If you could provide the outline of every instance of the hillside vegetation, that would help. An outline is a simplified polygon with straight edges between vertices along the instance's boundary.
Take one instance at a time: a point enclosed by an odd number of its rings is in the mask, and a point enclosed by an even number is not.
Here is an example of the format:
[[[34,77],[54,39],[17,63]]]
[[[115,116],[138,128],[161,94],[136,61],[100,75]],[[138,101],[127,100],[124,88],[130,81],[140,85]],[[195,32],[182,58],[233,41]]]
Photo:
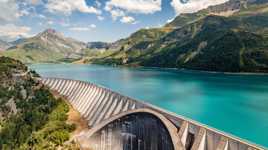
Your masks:
[[[188,69],[212,71],[231,72],[268,72],[268,4],[260,0],[245,7],[241,5],[239,10],[233,11],[232,15],[226,16],[216,15],[215,9],[209,8],[214,11],[213,15],[211,11],[205,10],[192,14],[187,14],[179,16],[172,22],[166,25],[164,28],[173,28],[173,30],[166,32],[149,41],[140,34],[137,42],[130,42],[127,50],[121,49],[108,56],[102,57],[97,59],[93,58],[88,59],[88,63],[138,66],[161,67],[184,68]],[[222,6],[223,8],[228,10],[227,4]],[[235,4],[230,6],[238,8]],[[126,41],[133,38],[129,37]],[[218,8],[220,6],[214,6]]]
[[[40,33],[33,37],[31,38],[21,40],[23,41],[13,42],[17,45],[15,45],[6,50],[2,55],[9,57],[11,57],[19,60],[25,63],[37,63],[41,62],[52,63],[64,62],[66,60],[75,60],[81,58],[81,56],[83,52],[82,51],[86,46],[84,43],[77,41],[73,39],[64,37],[64,35],[52,29],[48,29]]]
[[[38,76],[35,72],[29,71],[27,67],[20,62],[6,57],[0,57],[0,149],[5,150],[11,150],[48,149],[55,149],[65,146],[64,142],[69,140],[70,132],[74,130],[75,126],[66,123],[67,117],[67,112],[69,111],[69,107],[63,100],[54,98],[54,96],[41,84],[32,77]]]

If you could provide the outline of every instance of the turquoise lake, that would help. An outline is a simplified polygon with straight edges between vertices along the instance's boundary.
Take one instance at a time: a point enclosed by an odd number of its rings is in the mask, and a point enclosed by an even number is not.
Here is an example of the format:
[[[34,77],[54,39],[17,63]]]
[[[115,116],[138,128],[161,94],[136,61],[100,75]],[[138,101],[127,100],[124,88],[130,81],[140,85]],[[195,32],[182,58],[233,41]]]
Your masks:
[[[123,94],[161,107],[175,113],[197,121],[212,127],[258,144],[268,147],[268,75],[229,75],[221,73],[209,73],[194,71],[185,71],[145,68],[135,68],[115,67],[92,65],[55,64],[54,64],[39,64],[29,66],[35,70],[43,77],[55,77],[73,79],[86,81],[101,85]]]

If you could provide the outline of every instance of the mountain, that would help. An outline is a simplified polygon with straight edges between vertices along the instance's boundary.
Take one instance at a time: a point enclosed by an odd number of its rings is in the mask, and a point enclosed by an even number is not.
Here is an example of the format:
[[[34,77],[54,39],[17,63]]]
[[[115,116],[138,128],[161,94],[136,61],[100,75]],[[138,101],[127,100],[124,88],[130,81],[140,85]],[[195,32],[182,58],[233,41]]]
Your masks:
[[[104,50],[109,48],[110,44],[111,43],[101,42],[88,42],[87,45],[88,50],[89,49],[98,50],[103,49],[101,50],[105,49]]]
[[[36,79],[39,75],[28,69],[25,65],[18,61],[7,57],[0,57],[0,150],[18,150],[41,149],[70,149],[71,145],[67,145],[64,142],[68,141],[71,135],[71,132],[75,129],[74,125],[67,122],[69,107],[67,103],[60,98],[54,97],[50,91]]]
[[[8,42],[1,40],[0,41],[0,51],[4,51],[5,50],[11,46]]]
[[[235,13],[248,8],[249,7],[253,5],[260,5],[264,4],[268,2],[268,0],[230,0],[225,3],[213,6],[211,6],[206,9],[204,9],[195,13],[191,13],[181,14],[178,16],[171,22],[166,25],[168,27],[179,28],[187,24],[192,23],[209,15],[225,16],[226,17],[233,15]]]
[[[28,39],[24,38],[20,38],[14,41],[8,43],[12,45],[14,46],[18,45],[26,41]]]
[[[8,49],[3,55],[18,59],[26,63],[41,62],[57,62],[66,60],[71,59],[75,59],[80,58],[82,54],[82,50],[86,47],[86,44],[82,42],[78,41],[75,40],[71,38],[67,38],[62,34],[53,29],[48,29],[43,32],[38,34],[35,36],[31,38],[24,39],[15,42],[18,43],[18,44]]]
[[[183,14],[174,19],[173,21],[162,28],[152,30],[148,30],[144,33],[140,31],[123,40],[129,42],[121,42],[121,49],[108,56],[102,57],[96,59],[92,58],[85,62],[93,63],[138,66],[161,67],[184,68],[198,70],[229,72],[268,72],[268,7],[267,0],[232,0],[226,3],[216,6],[191,14]],[[151,35],[160,35],[152,38],[147,38],[147,32],[152,33]],[[168,28],[170,31],[159,34],[159,30]],[[230,9],[234,12],[229,13]]]

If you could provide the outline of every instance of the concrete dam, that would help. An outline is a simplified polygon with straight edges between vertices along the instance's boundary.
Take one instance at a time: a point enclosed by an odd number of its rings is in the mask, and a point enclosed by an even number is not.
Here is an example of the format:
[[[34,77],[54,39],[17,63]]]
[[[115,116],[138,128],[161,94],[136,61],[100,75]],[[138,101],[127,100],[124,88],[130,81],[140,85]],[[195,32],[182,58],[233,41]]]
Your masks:
[[[52,78],[43,78],[39,80],[50,89],[56,92],[67,99],[72,106],[78,111],[87,122],[89,130],[78,137],[78,141],[85,142],[92,147],[81,147],[81,149],[85,149],[89,148],[93,150],[264,150],[264,148],[250,143],[199,123],[197,122],[167,111],[147,103],[130,98],[122,95],[109,89],[86,82],[66,79]]]

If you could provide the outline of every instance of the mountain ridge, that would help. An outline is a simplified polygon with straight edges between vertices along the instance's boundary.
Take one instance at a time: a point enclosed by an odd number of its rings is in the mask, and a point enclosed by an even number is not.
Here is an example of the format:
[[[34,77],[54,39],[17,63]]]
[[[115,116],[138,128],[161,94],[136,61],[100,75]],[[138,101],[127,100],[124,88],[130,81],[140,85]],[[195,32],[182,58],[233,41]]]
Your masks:
[[[75,40],[74,39],[65,37],[63,34],[53,29],[47,29],[31,38],[24,39],[21,41],[19,41],[17,45],[13,46],[6,51],[3,55],[18,59],[26,63],[43,62],[60,62],[61,60],[68,59],[76,59],[81,57],[83,48],[86,48],[86,44],[82,42]]]
[[[180,68],[209,71],[230,72],[268,72],[268,42],[267,38],[268,32],[268,5],[265,0],[258,0],[253,2],[245,8],[241,9],[230,16],[213,15],[209,14],[192,22],[184,22],[184,25],[174,28],[169,32],[149,43],[150,47],[144,47],[139,50],[133,50],[133,47],[138,47],[134,45],[127,50],[123,50],[116,52],[108,57],[88,60],[89,63],[138,66],[159,67]],[[201,15],[195,14],[189,14],[195,17]],[[234,62],[231,66],[229,62]],[[222,39],[219,41],[215,41],[218,39]]]
[[[112,43],[98,42],[90,42],[86,44],[66,37],[52,29],[49,29],[19,44],[16,49],[12,48],[3,54],[14,57],[29,63],[38,62],[62,62],[91,63],[117,65],[138,66],[183,68],[209,71],[232,72],[268,72],[268,0],[231,0],[223,4],[212,6],[194,13],[188,14],[182,14],[178,16],[171,22],[160,28],[141,29],[135,32],[128,37]],[[228,64],[228,62],[233,62],[233,65]],[[70,48],[66,48],[67,43]]]

